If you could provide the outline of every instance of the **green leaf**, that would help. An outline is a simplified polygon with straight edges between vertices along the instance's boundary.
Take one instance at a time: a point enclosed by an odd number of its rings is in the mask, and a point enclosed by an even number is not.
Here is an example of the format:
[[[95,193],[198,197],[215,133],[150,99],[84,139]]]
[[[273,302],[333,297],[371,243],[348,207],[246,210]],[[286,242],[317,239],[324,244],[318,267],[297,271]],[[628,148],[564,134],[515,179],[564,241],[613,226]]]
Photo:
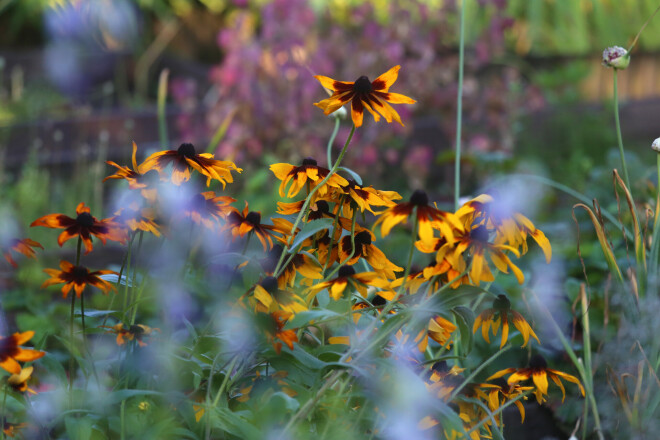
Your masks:
[[[473,331],[472,333],[475,317],[471,309],[463,306],[457,306],[451,310],[455,317],[461,336],[461,348],[464,355],[469,354],[472,348],[473,338],[472,339]]]
[[[303,226],[296,236],[294,241],[289,248],[289,253],[293,252],[303,241],[312,236],[320,231],[327,229],[331,229],[333,225],[335,219],[327,218],[322,219],[314,220],[307,223]]]
[[[86,309],[84,315],[87,317],[92,317],[103,316],[119,312],[115,310],[104,310]],[[76,313],[75,316],[80,317],[81,315],[80,313]]]
[[[313,310],[300,312],[295,315],[292,319],[287,322],[285,329],[293,329],[301,327],[307,325],[311,321],[323,321],[329,319],[336,319],[342,315],[335,312],[328,310],[322,309],[320,310]]]
[[[66,431],[68,436],[71,440],[89,440],[91,436],[92,432],[92,420],[84,417],[82,418],[66,417],[65,420]]]

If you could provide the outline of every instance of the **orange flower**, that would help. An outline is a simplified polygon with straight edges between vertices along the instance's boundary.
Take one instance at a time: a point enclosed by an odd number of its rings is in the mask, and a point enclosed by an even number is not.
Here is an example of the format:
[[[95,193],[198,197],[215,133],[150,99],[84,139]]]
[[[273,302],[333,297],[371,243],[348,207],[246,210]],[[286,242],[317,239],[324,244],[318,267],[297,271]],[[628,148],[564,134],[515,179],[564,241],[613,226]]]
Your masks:
[[[241,212],[234,208],[232,212],[228,215],[226,228],[230,230],[233,238],[242,237],[251,232],[255,234],[262,244],[265,251],[273,247],[272,237],[274,236],[272,231],[279,232],[284,234],[289,231],[281,231],[274,225],[261,224],[261,212],[249,211],[248,204],[246,200],[244,210]]]
[[[565,390],[561,378],[578,385],[583,396],[585,396],[585,391],[579,380],[575,376],[556,370],[548,368],[546,360],[541,355],[536,354],[529,360],[529,367],[525,368],[508,368],[500,371],[489,377],[487,381],[499,378],[507,374],[513,373],[507,380],[507,384],[514,384],[532,378],[534,384],[536,388],[535,393],[537,400],[539,404],[546,400],[542,397],[548,394],[548,378],[552,379],[555,384],[562,390],[562,403],[565,397]]]
[[[138,230],[153,233],[156,237],[160,237],[161,233],[160,231],[161,225],[156,222],[156,214],[153,208],[149,207],[141,207],[137,202],[133,202],[127,207],[121,209],[115,213],[115,221],[120,224],[125,225],[126,228],[132,231],[136,231]]]
[[[321,290],[328,288],[331,297],[336,301],[342,297],[347,286],[350,284],[366,299],[368,286],[383,288],[387,288],[390,283],[385,279],[381,278],[379,274],[375,272],[370,272],[356,273],[352,266],[341,266],[337,274],[336,278],[316,284],[310,288],[310,293],[315,296]]]
[[[285,198],[284,192],[288,184],[292,183],[285,197],[294,198],[309,181],[310,189],[327,177],[331,170],[317,165],[317,161],[312,158],[305,158],[300,166],[296,166],[285,163],[279,163],[271,165],[270,169],[278,179],[282,181],[279,188],[279,193],[280,197]],[[333,174],[324,185],[317,192],[318,196],[324,196],[328,191],[328,187],[338,188],[343,185],[347,185],[348,181],[337,174]]]
[[[363,120],[364,107],[373,115],[375,121],[379,121],[381,114],[389,123],[394,120],[403,125],[399,115],[388,103],[399,104],[412,104],[416,101],[402,94],[390,93],[389,89],[397,79],[400,66],[397,65],[378,77],[373,82],[363,75],[354,82],[337,81],[328,77],[318,75],[314,76],[324,87],[334,92],[331,97],[314,104],[323,110],[326,116],[336,111],[346,103],[351,102],[351,116],[355,127],[361,127]]]
[[[155,170],[147,170],[144,164],[138,165],[136,159],[137,145],[133,141],[132,164],[132,169],[128,167],[119,165],[112,161],[106,161],[107,164],[113,166],[119,170],[116,173],[105,178],[103,182],[109,179],[124,179],[128,181],[130,189],[140,189],[143,197],[151,201],[155,201],[156,191],[155,184],[160,181],[159,173]]]
[[[27,425],[27,423],[13,424],[15,423],[4,422],[3,427],[2,425],[3,433],[7,436],[13,438],[18,432],[18,430],[25,428]]]
[[[233,162],[216,160],[213,154],[207,153],[197,154],[193,145],[189,143],[184,143],[176,150],[168,150],[157,152],[149,156],[141,166],[142,171],[154,169],[162,172],[169,164],[173,164],[172,177],[172,183],[178,186],[183,182],[189,180],[191,175],[190,170],[195,169],[200,173],[207,177],[207,187],[212,179],[218,180],[225,187],[226,183],[234,182],[230,171],[243,172]]]
[[[283,341],[291,351],[294,349],[293,343],[299,341],[295,329],[289,329],[285,330],[284,327],[289,319],[293,314],[282,310],[278,310],[267,315],[271,318],[269,328],[265,329],[270,339],[277,354],[280,355]],[[281,342],[275,342],[275,339],[279,339]]]
[[[228,215],[236,210],[230,204],[237,200],[228,196],[216,196],[212,190],[193,196],[188,205],[181,211],[181,216],[189,218],[195,223],[202,225],[211,230],[215,230],[215,226],[219,225],[220,220],[225,219]]]
[[[45,281],[41,287],[44,288],[56,284],[65,283],[61,290],[63,294],[64,299],[73,287],[77,297],[80,298],[87,284],[94,286],[101,289],[105,295],[111,290],[116,291],[115,286],[100,278],[99,275],[114,274],[118,273],[111,270],[103,270],[91,272],[86,268],[81,266],[75,266],[67,261],[63,260],[60,263],[61,270],[53,269],[43,269],[51,278]]]
[[[27,238],[25,239],[14,239],[9,241],[9,249],[22,254],[30,258],[36,259],[35,247],[39,248],[44,249],[41,244],[33,240]],[[5,258],[14,268],[18,267],[16,262],[12,257],[9,251],[4,252],[3,254]]]
[[[127,237],[127,232],[114,221],[114,217],[98,220],[90,214],[90,210],[84,203],[80,203],[76,209],[77,216],[75,219],[62,214],[50,214],[42,217],[31,223],[30,227],[39,226],[66,229],[58,236],[58,243],[61,247],[66,241],[79,236],[85,245],[87,255],[93,248],[91,236],[93,235],[98,238],[105,244],[107,240],[117,241],[122,243],[126,241]]]
[[[152,328],[148,326],[140,324],[132,325],[125,328],[122,322],[111,327],[107,326],[100,326],[111,330],[105,333],[114,333],[117,335],[116,342],[118,346],[124,345],[126,340],[131,341],[137,341],[138,345],[142,347],[148,345],[144,341],[145,336],[150,336],[155,331],[161,332],[159,328]]]
[[[521,314],[511,309],[511,304],[508,298],[501,293],[493,302],[492,308],[487,309],[476,317],[473,327],[473,334],[481,327],[484,339],[489,343],[489,331],[492,325],[493,335],[496,335],[501,321],[502,325],[502,338],[500,348],[504,347],[507,341],[509,332],[509,319],[521,334],[524,342],[522,346],[524,348],[529,341],[530,335],[540,344],[539,339],[529,324]]]
[[[21,367],[18,361],[23,362],[31,362],[44,356],[45,352],[30,349],[26,349],[20,346],[31,339],[34,335],[34,331],[28,331],[21,333],[15,333],[9,337],[4,337],[0,336],[0,367],[13,374],[21,374]]]
[[[8,379],[7,383],[14,391],[19,392],[28,392],[32,394],[37,394],[33,389],[29,388],[27,383],[33,371],[34,367],[30,366],[31,367],[22,368],[19,373],[15,373],[11,375]]]
[[[416,220],[418,224],[418,235],[422,242],[427,245],[432,245],[434,237],[433,230],[438,229],[447,241],[452,242],[454,238],[454,230],[462,230],[463,228],[458,219],[451,213],[442,211],[430,205],[427,193],[421,190],[416,190],[411,196],[408,202],[402,202],[388,209],[381,213],[374,226],[381,224],[381,236],[386,236],[394,226],[406,220],[416,209]]]

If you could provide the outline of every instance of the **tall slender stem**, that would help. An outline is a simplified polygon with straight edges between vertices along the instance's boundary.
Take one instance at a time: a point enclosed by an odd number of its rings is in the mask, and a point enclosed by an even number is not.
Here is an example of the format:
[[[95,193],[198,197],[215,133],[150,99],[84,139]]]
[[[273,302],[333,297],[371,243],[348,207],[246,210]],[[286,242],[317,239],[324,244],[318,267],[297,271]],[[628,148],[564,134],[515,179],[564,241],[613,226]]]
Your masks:
[[[81,313],[82,331],[83,341],[86,342],[85,325],[84,302],[84,294],[81,294]],[[82,240],[79,235],[77,246],[76,263],[76,267],[80,265],[81,251]]]
[[[618,145],[623,170],[624,178],[628,190],[632,193],[632,189],[630,183],[625,157],[624,148],[622,138],[619,114],[618,87],[617,74],[618,70],[615,68],[613,71],[613,91],[614,107],[615,121]]]
[[[327,145],[327,164],[328,168],[332,168],[332,147],[334,143],[334,141],[338,133],[340,125],[340,121],[339,117],[335,117],[335,126]]]
[[[345,154],[357,127],[353,124],[352,128],[343,148],[342,149],[339,156],[326,177],[317,184],[307,196],[298,216],[297,217],[292,227],[290,240],[292,240],[296,229],[305,215],[310,204],[315,194],[336,172]],[[282,264],[291,243],[287,243],[282,253],[274,271],[274,277],[278,277],[282,268]]]
[[[462,0],[460,11],[459,40],[459,65],[458,80],[457,103],[456,128],[456,140],[455,161],[454,198],[455,210],[459,208],[460,188],[461,148],[462,126],[462,103],[463,89],[464,67],[465,32],[465,4],[467,0]]]

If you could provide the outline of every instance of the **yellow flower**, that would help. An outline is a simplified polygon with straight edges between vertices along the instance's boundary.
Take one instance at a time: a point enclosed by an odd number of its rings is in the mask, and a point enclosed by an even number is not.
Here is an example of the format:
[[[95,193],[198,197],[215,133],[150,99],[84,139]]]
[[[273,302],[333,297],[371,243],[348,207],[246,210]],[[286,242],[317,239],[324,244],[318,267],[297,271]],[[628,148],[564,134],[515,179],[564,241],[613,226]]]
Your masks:
[[[476,317],[473,327],[473,334],[481,327],[483,337],[489,344],[489,331],[491,327],[494,337],[499,329],[500,321],[502,324],[502,338],[500,348],[502,348],[507,342],[509,330],[509,319],[520,332],[524,341],[522,347],[525,347],[529,341],[530,334],[540,344],[538,337],[524,317],[517,312],[511,309],[511,305],[509,299],[501,293],[493,302],[492,308],[488,309],[484,311]]]
[[[370,272],[356,273],[352,266],[341,266],[337,274],[336,278],[316,284],[309,289],[311,293],[308,301],[319,292],[324,289],[328,288],[330,295],[334,300],[338,300],[342,297],[345,290],[350,283],[365,299],[367,295],[367,290],[369,286],[380,288],[386,288],[391,284],[387,280],[382,278],[375,272]]]
[[[378,77],[374,81],[370,81],[366,76],[362,76],[354,82],[337,81],[328,77],[318,75],[314,77],[326,88],[334,92],[331,97],[314,104],[323,110],[326,116],[336,111],[346,103],[351,102],[351,116],[355,127],[361,127],[363,120],[363,115],[365,107],[373,116],[375,121],[379,121],[381,114],[389,124],[394,120],[403,125],[399,115],[388,103],[399,104],[412,104],[416,101],[404,95],[389,92],[389,89],[397,79],[400,66],[397,65]]]
[[[296,166],[285,163],[279,163],[271,165],[270,169],[278,179],[282,181],[279,188],[279,196],[285,198],[285,189],[291,183],[286,196],[288,198],[294,198],[308,182],[310,186],[310,190],[328,176],[330,170],[317,165],[317,161],[312,158],[305,158],[300,166]],[[328,187],[338,188],[342,186],[348,185],[348,181],[342,177],[335,173],[328,180],[317,192],[317,196],[324,196],[328,191]]]
[[[7,381],[8,385],[17,392],[28,392],[32,394],[37,394],[33,389],[29,388],[27,383],[33,371],[34,367],[30,366],[31,367],[21,368],[20,373],[15,373],[10,376]]]
[[[34,331],[28,331],[21,333],[15,333],[11,336],[7,337],[0,336],[0,367],[12,374],[21,374],[21,365],[17,362],[28,362],[33,361],[42,357],[47,353],[31,349],[27,349],[20,346],[31,339],[34,335]]]
[[[535,393],[537,400],[539,404],[545,400],[543,396],[548,395],[548,378],[552,379],[555,384],[562,390],[562,403],[565,398],[565,390],[561,380],[562,378],[578,385],[583,396],[585,396],[585,391],[579,380],[575,376],[556,370],[548,368],[546,360],[541,355],[537,354],[530,358],[529,367],[525,368],[508,368],[500,371],[489,377],[487,381],[502,377],[507,374],[511,374],[507,380],[507,384],[514,384],[532,378],[534,384],[536,388]]]
[[[141,172],[146,172],[153,169],[161,172],[171,163],[173,167],[172,174],[172,183],[178,186],[183,182],[188,181],[191,176],[190,170],[193,169],[207,177],[207,186],[209,186],[211,180],[215,179],[222,183],[223,188],[229,183],[233,182],[233,177],[231,171],[243,172],[233,162],[216,160],[213,154],[207,153],[197,154],[194,146],[189,143],[184,143],[176,150],[169,150],[157,152],[149,156],[140,167]]]

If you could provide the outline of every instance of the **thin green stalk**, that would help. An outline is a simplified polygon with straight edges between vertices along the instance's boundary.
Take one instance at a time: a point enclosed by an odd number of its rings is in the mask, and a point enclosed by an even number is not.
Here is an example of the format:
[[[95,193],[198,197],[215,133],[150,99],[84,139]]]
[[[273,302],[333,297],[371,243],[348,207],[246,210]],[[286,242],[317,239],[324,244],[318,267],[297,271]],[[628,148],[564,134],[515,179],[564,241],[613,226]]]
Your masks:
[[[84,303],[84,291],[81,295],[81,314],[82,326],[83,342],[86,342],[85,327]],[[82,239],[79,234],[77,246],[76,262],[75,266],[78,267],[80,264],[81,253]]]
[[[131,263],[132,249],[133,239],[129,244],[126,260],[126,270],[124,292],[124,297],[123,301],[122,316],[126,319],[128,310],[129,288],[129,281],[128,283],[131,267]]]
[[[356,129],[354,123],[345,144],[337,160],[326,177],[314,187],[305,200],[300,212],[293,225],[291,231],[291,236],[290,240],[293,240],[296,229],[305,215],[312,199],[315,194],[336,172],[347,150]],[[283,261],[291,243],[288,242],[284,248],[274,272],[273,276],[277,278],[279,276]]]
[[[3,393],[3,399],[0,414],[0,440],[4,440],[5,438],[4,429],[3,429],[6,422],[7,422],[6,417],[6,403],[8,391],[8,387],[6,384],[3,388],[4,392]]]
[[[232,372],[235,366],[237,361],[239,360],[239,356],[235,356],[229,365],[227,369],[224,377],[220,387],[212,404],[214,408],[218,405],[220,398],[224,392]]]
[[[604,440],[604,438],[600,422],[600,418],[596,401],[593,391],[592,371],[590,370],[587,372],[583,363],[577,356],[573,350],[570,343],[566,338],[561,329],[550,312],[532,290],[532,293],[535,297],[540,308],[547,317],[564,348],[579,373],[585,388],[586,397],[590,400],[592,412],[594,419],[595,429],[600,440]]]
[[[121,400],[120,413],[120,438],[121,440],[125,440],[125,400]]]
[[[659,285],[658,281],[658,268],[659,264],[658,259],[660,252],[660,154],[657,154],[656,160],[657,164],[657,178],[658,180],[656,190],[656,198],[655,217],[654,222],[651,248],[650,252],[649,275],[649,279],[657,286]]]
[[[508,345],[504,348],[499,350],[491,356],[484,362],[481,363],[462,383],[453,390],[450,397],[447,401],[451,402],[461,391],[465,386],[469,383],[487,366],[494,361],[501,355],[505,352],[510,349],[510,345]]]
[[[464,70],[465,33],[465,20],[466,0],[462,0],[460,11],[459,40],[459,65],[458,80],[457,103],[456,130],[455,172],[454,187],[454,196],[455,210],[459,209],[460,187],[461,149],[462,125],[462,102],[463,92]]]
[[[160,143],[162,148],[166,149],[169,144],[168,134],[167,129],[166,110],[167,88],[169,72],[169,69],[165,69],[160,73],[158,86],[157,105],[158,118],[159,136]]]
[[[134,291],[137,287],[137,272],[138,260],[142,244],[143,237],[144,231],[140,231],[139,236],[138,242],[138,246],[136,252],[135,261],[133,271],[133,276],[131,286],[131,291],[134,295],[131,318],[129,323],[132,325],[134,324],[140,297],[143,289],[139,289],[136,294]]]
[[[624,176],[625,183],[631,193],[632,193],[632,189],[630,185],[630,182],[626,163],[620,123],[619,114],[618,89],[617,73],[618,71],[617,69],[613,69],[613,92],[614,106],[615,122],[617,137],[618,146],[620,154]]]
[[[526,391],[513,399],[509,400],[504,404],[497,408],[499,409],[489,414],[493,417],[503,412],[509,406],[531,394],[531,391]],[[471,428],[467,433],[466,438],[471,438],[469,435],[478,430],[491,419],[489,418],[485,418]]]
[[[335,126],[327,145],[327,150],[326,148],[327,156],[327,164],[328,168],[332,168],[332,147],[334,143],[334,141],[338,133],[340,126],[340,121],[339,117],[335,117]]]
[[[627,50],[628,53],[630,53],[636,44],[643,31],[660,9],[659,5],[652,14],[646,21],[642,26],[631,44]]]
[[[332,252],[334,241],[335,230],[339,225],[340,210],[338,208],[334,220],[332,229],[329,233],[329,237],[330,241],[329,242],[326,260],[323,269],[322,273],[325,273],[326,270],[330,261],[330,256]],[[338,203],[341,204],[342,200]]]
[[[348,258],[342,262],[326,277],[323,279],[326,281],[330,279],[339,271],[343,264],[351,260],[355,254],[355,231],[357,215],[357,210],[354,210],[354,215],[352,219],[351,232],[351,252]],[[329,260],[329,253],[328,258]],[[332,243],[332,237],[331,240]]]
[[[124,255],[116,284],[117,291],[120,289],[122,276],[126,267],[127,260],[129,253],[128,249]],[[109,310],[112,310],[117,294],[115,293],[112,297],[110,303],[108,307]],[[137,235],[134,233],[131,237],[129,241],[129,250],[135,237]],[[105,326],[109,317],[109,314],[106,314],[103,321],[102,326]]]
[[[395,296],[390,303],[391,304],[397,301],[400,296],[405,292],[407,279],[410,273],[415,246],[416,241],[418,232],[419,221],[417,217],[417,208],[416,206],[410,216],[414,219],[413,223],[411,244],[408,255],[407,262],[405,267],[401,285],[397,291]],[[382,316],[385,311],[384,307],[382,313],[381,311],[380,316]]]

